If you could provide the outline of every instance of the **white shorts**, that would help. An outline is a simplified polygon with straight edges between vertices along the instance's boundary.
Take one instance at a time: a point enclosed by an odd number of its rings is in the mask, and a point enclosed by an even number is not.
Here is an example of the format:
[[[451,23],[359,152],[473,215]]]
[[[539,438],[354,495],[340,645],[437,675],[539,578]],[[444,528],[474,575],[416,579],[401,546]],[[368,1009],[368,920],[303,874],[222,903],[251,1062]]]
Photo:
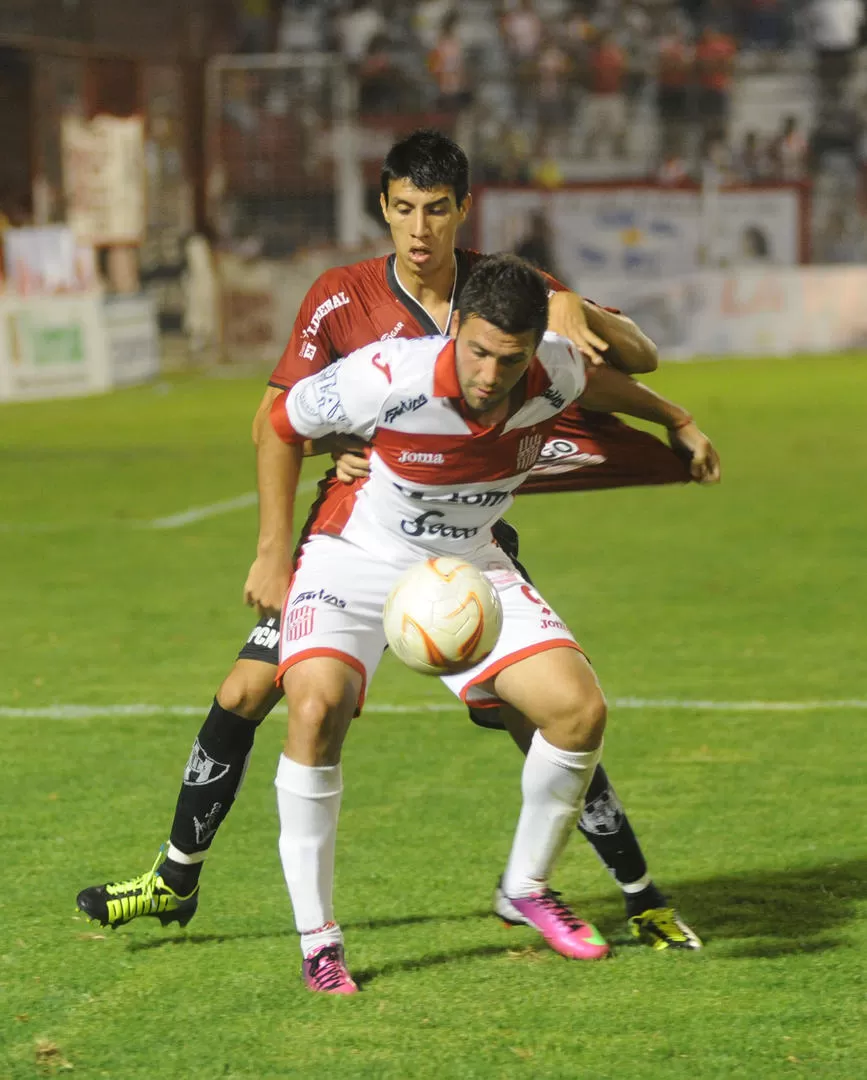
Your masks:
[[[279,685],[287,669],[303,660],[319,657],[338,658],[362,675],[359,709],[387,643],[381,618],[385,600],[397,579],[415,560],[411,554],[401,565],[390,564],[341,538],[320,534],[308,539],[302,547],[281,617],[280,658],[277,679]],[[501,670],[531,655],[559,646],[581,650],[570,631],[532,586],[528,585],[502,550],[492,543],[470,557],[496,589],[503,607],[503,626],[497,645],[484,661],[463,673],[445,676],[441,680],[454,694],[473,707],[495,707],[504,703],[493,693],[492,681]]]

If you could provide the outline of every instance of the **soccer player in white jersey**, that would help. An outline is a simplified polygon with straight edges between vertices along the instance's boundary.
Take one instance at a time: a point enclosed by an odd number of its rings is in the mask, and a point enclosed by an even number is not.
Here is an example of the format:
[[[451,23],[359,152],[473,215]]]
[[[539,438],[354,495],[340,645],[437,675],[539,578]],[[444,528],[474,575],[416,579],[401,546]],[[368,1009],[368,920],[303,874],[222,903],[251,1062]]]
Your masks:
[[[502,633],[493,652],[471,671],[442,679],[466,703],[478,706],[508,704],[521,711],[537,729],[522,772],[523,805],[500,889],[511,910],[565,957],[590,959],[604,956],[609,948],[594,927],[576,916],[549,887],[549,876],[581,810],[582,801],[601,754],[607,707],[595,675],[568,628],[549,610],[543,620],[538,598],[490,534],[529,472],[560,412],[583,393],[590,408],[630,410],[636,384],[617,371],[599,368],[588,381],[581,353],[567,340],[547,332],[546,283],[528,263],[509,255],[484,258],[470,274],[452,328],[454,338],[395,339],[367,346],[284,392],[274,403],[267,437],[275,458],[283,454],[290,513],[306,440],[339,433],[361,437],[372,445],[369,476],[348,487],[333,486],[307,521],[281,620],[281,652],[278,673],[288,704],[288,732],[275,780],[281,829],[279,851],[301,941],[304,981],[314,991],[348,995],[358,990],[345,964],[342,932],[334,917],[332,894],[336,832],[342,788],[340,750],[352,717],[361,706],[385,645],[381,615],[388,592],[404,569],[430,555],[457,555],[478,564],[499,594],[504,614]]]

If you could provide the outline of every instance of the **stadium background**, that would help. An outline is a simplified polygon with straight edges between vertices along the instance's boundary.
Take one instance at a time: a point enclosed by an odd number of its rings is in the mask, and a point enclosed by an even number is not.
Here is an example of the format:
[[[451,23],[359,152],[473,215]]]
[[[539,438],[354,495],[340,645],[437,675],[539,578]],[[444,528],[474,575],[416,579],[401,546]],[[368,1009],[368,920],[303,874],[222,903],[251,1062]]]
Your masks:
[[[700,2],[355,2],[5,0],[0,7],[0,213],[8,257],[0,310],[0,397],[36,399],[0,404],[3,785],[4,925],[0,1076],[304,1076],[325,1068],[337,1076],[858,1076],[862,1075],[865,865],[862,823],[865,614],[863,486],[867,259],[864,186],[867,74],[860,0]],[[522,250],[600,301],[620,303],[660,340],[665,360],[714,357],[716,363],[664,364],[652,384],[692,409],[723,454],[720,490],[627,491],[518,501],[515,514],[528,564],[589,649],[615,704],[608,753],[656,874],[709,944],[702,957],[661,957],[628,947],[616,895],[576,842],[557,882],[616,944],[616,960],[591,970],[566,966],[519,930],[509,937],[484,911],[513,823],[517,760],[494,736],[473,730],[439,689],[386,663],[368,719],[351,736],[338,891],[367,989],[350,1011],[302,996],[279,861],[271,780],[283,718],[274,714],[204,879],[201,912],[186,934],[137,925],[108,938],[71,917],[76,890],[103,875],[149,866],[175,794],[179,764],[250,617],[237,600],[256,530],[249,422],[302,295],[320,269],[389,249],[376,215],[378,162],[393,139],[423,124],[450,131],[470,153],[477,202],[465,243]],[[23,229],[71,222],[95,249],[92,277],[53,293],[39,273],[58,269]],[[131,185],[95,176],[96,117],[130,118]],[[121,220],[117,236],[97,235],[95,223]],[[65,394],[140,382],[96,397]]]

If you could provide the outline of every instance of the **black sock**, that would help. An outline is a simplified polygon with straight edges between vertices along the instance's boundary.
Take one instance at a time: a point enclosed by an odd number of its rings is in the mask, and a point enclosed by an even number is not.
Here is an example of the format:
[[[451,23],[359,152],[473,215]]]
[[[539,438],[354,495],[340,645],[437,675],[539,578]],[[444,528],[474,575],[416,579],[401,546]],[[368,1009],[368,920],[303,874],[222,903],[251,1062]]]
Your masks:
[[[588,790],[583,811],[578,823],[578,828],[591,844],[602,862],[621,887],[638,882],[647,875],[647,865],[636,836],[601,763],[596,769]],[[650,880],[639,892],[624,892],[628,917],[652,907],[665,906],[665,897]]]
[[[215,699],[210,711],[194,743],[185,771],[177,803],[170,836],[170,844],[185,855],[194,856],[207,851],[220,825],[227,815],[241,786],[255,735],[256,723],[222,708]],[[168,886],[182,895],[187,895],[197,884],[202,865],[202,860],[188,864],[167,857],[158,870]]]

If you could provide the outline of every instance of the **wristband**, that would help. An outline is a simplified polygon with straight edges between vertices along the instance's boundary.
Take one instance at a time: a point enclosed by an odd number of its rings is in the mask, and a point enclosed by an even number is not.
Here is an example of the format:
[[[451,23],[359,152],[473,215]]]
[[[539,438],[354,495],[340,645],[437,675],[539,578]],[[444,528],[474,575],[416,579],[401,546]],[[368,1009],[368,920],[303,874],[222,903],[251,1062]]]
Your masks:
[[[688,414],[685,418],[675,423],[667,425],[667,429],[671,431],[677,431],[695,422],[692,416]]]

